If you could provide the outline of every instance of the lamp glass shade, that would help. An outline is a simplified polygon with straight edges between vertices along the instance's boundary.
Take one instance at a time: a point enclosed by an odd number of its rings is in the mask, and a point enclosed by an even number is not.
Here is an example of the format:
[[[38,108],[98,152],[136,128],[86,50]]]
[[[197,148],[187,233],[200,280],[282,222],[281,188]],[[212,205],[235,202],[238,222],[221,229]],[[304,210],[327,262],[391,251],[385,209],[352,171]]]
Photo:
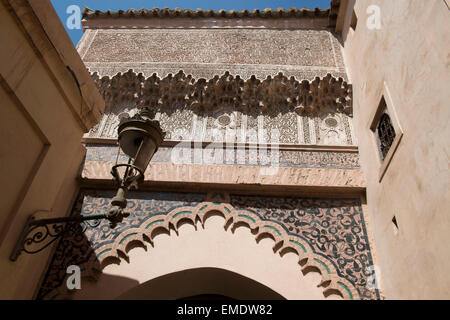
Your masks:
[[[145,171],[154,154],[162,143],[164,134],[161,130],[159,124],[155,121],[141,120],[132,118],[124,121],[120,124],[118,130],[119,136],[118,138],[120,147],[125,154],[134,160],[133,164],[145,173]]]
[[[142,144],[137,155],[135,156],[133,164],[144,172],[152,158],[157,148],[155,141],[149,137],[146,137],[142,142]]]

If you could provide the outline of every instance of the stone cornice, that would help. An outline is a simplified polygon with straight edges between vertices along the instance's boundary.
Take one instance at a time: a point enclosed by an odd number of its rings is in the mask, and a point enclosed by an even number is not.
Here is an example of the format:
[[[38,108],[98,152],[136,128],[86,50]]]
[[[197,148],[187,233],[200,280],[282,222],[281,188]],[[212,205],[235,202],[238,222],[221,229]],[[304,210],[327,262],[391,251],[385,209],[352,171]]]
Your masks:
[[[258,108],[263,112],[269,112],[280,105],[288,106],[300,115],[313,116],[317,115],[322,109],[327,108],[352,116],[352,87],[341,78],[337,79],[330,74],[322,78],[317,77],[312,81],[305,80],[299,81],[292,77],[288,78],[281,73],[274,77],[269,76],[264,80],[260,80],[253,76],[249,80],[244,80],[238,76],[232,76],[227,72],[221,76],[216,75],[213,79],[195,79],[181,71],[175,75],[170,74],[164,78],[160,78],[155,74],[147,78],[130,70],[124,74],[119,73],[112,77],[104,77],[100,78],[96,72],[92,76],[105,100],[107,108],[112,108],[116,105],[125,102],[133,104],[137,107],[146,107],[164,109],[165,106],[177,104],[191,108],[197,112],[209,111],[221,105],[227,104],[246,112],[254,108]]]
[[[122,18],[229,18],[284,18],[301,18],[328,17],[330,13],[330,9],[318,9],[320,8],[310,9],[304,8],[300,9],[296,8],[284,9],[285,8],[272,9],[268,8],[263,10],[256,9],[251,11],[247,10],[238,11],[234,10],[227,11],[225,10],[217,10],[219,11],[198,9],[196,10],[175,8],[175,9],[164,8],[142,9],[138,10],[134,9],[113,11],[109,10],[108,11],[92,10],[84,6],[83,11],[83,19]]]
[[[280,8],[276,9],[267,8],[263,10],[258,9],[237,11],[238,10],[217,10],[219,11],[196,9],[197,10],[175,8],[175,9],[164,8],[142,9],[138,10],[134,9],[113,11],[109,10],[107,11],[93,10],[86,7],[83,8],[83,20],[85,27],[92,26],[100,28],[104,28],[105,24],[98,24],[95,22],[100,20],[109,21],[109,24],[114,25],[117,23],[122,26],[127,25],[123,20],[154,20],[164,24],[161,19],[169,20],[196,20],[194,21],[213,19],[218,25],[222,26],[224,21],[240,20],[239,26],[246,26],[244,21],[253,20],[262,20],[266,21],[281,20],[308,20],[323,19],[328,20],[328,25],[324,25],[331,29],[335,28],[340,4],[340,0],[331,0],[330,8],[326,9],[321,9],[317,8],[313,9],[304,8],[300,9],[294,7],[289,9]],[[189,21],[182,21],[181,24],[189,24]]]
[[[29,43],[43,64],[54,79],[54,83],[65,99],[75,118],[82,128],[86,132],[101,119],[105,105],[84,64],[67,34],[50,1],[29,1],[21,0],[17,1],[5,0],[4,2],[23,31]],[[5,76],[5,81],[9,83],[12,73]]]

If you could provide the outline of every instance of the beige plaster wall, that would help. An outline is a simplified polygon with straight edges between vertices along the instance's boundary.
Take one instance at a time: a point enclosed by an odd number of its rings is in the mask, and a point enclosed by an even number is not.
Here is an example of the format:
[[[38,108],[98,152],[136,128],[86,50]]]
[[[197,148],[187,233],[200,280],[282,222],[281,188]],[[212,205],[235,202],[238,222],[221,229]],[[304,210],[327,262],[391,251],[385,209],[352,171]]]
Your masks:
[[[200,268],[218,268],[234,272],[258,282],[270,288],[287,299],[325,299],[321,288],[316,286],[321,282],[320,274],[312,271],[306,275],[302,275],[298,261],[298,256],[292,252],[281,257],[273,252],[274,241],[270,239],[264,239],[256,244],[255,238],[247,227],[237,228],[234,234],[229,230],[224,230],[224,218],[217,216],[213,216],[206,221],[204,230],[199,222],[196,230],[191,224],[186,224],[180,227],[178,236],[173,232],[156,236],[154,240],[154,247],[150,247],[147,251],[140,247],[131,249],[129,253],[129,262],[121,260],[120,264],[110,264],[105,267],[98,281],[93,283],[82,278],[81,290],[74,290],[73,299],[100,299],[129,298],[176,299],[201,294],[219,294],[228,295],[234,298],[253,298],[260,293],[249,290],[237,291],[234,283],[221,283],[214,287],[197,286],[196,283],[181,282],[164,290],[162,285],[157,287],[162,291],[154,292],[148,292],[152,287],[145,287],[133,292],[131,297],[128,292],[140,285],[164,275],[185,270]],[[342,297],[332,294],[327,299],[339,299]]]
[[[0,38],[2,45],[0,52],[0,117],[2,121],[0,128],[0,135],[2,139],[0,146],[0,173],[3,182],[0,188],[1,197],[0,230],[0,299],[29,299],[33,296],[47,261],[50,250],[34,255],[22,254],[16,262],[11,262],[9,258],[28,216],[37,211],[44,211],[43,216],[63,216],[67,214],[73,198],[78,189],[76,178],[85,150],[80,141],[82,136],[101,116],[104,104],[91,79],[86,76],[86,70],[79,67],[82,63],[68,37],[64,39],[60,33],[65,31],[49,1],[40,1],[38,8],[32,8],[27,1],[1,1],[0,6]],[[65,66],[70,67],[80,82],[83,96]],[[47,25],[42,25],[40,19],[44,14]],[[56,36],[58,44],[53,44],[50,39]],[[60,53],[66,53],[62,59]]]
[[[382,288],[387,299],[448,299],[450,295],[450,279],[449,274],[450,252],[448,248],[450,224],[449,159],[449,125],[450,107],[448,97],[450,86],[450,22],[448,8],[443,0],[424,1],[418,0],[359,0],[350,2],[343,28],[344,57],[349,77],[353,83],[354,123],[360,151],[361,162],[367,181],[367,198],[369,217],[374,234],[377,262],[381,272]],[[403,137],[381,182],[379,182],[381,164],[376,144],[375,136],[369,127],[383,93],[389,108],[403,133]],[[368,15],[366,11],[369,5],[378,5],[381,11],[381,30],[370,30],[366,25]],[[358,19],[356,30],[349,28],[353,5]],[[398,225],[398,232],[394,230],[392,220],[395,215]]]

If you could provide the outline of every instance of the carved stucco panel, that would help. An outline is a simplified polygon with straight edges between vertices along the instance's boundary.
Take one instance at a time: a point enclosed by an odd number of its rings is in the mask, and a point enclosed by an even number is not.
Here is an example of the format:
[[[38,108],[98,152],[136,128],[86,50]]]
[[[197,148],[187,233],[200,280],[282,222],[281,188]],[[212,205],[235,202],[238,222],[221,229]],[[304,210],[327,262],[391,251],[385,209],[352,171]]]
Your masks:
[[[167,132],[166,139],[175,141],[190,140],[210,142],[220,141],[235,142],[243,142],[242,136],[246,137],[246,143],[251,142],[293,144],[345,145],[354,145],[349,117],[342,114],[323,114],[318,117],[300,117],[295,112],[279,113],[274,116],[261,116],[246,115],[237,111],[218,111],[215,116],[201,115],[195,115],[193,111],[188,109],[177,109],[173,113],[159,112],[158,117],[164,131]],[[119,116],[124,113],[133,114],[136,109],[128,106],[111,111],[107,111],[101,122],[91,129],[89,137],[117,138],[117,129],[119,122]],[[271,130],[278,130],[278,137],[271,135],[276,133]]]
[[[317,120],[318,125],[318,129],[319,135],[318,144],[323,145],[343,145],[352,144],[347,139],[347,137],[344,122],[344,117],[340,114],[334,114],[326,113],[319,116]]]
[[[341,79],[336,79],[329,75],[322,79],[317,78],[312,82],[289,79],[280,74],[275,77],[260,81],[254,78],[244,81],[227,73],[220,77],[216,76],[208,81],[202,79],[196,80],[182,73],[162,79],[155,76],[145,79],[142,74],[136,74],[131,71],[124,74],[119,74],[112,78],[102,78],[94,77],[105,99],[107,107],[105,114],[99,125],[92,128],[89,137],[116,138],[120,115],[126,113],[133,114],[139,107],[148,106],[154,109],[168,140],[225,141],[225,133],[234,141],[245,142],[269,142],[288,144],[352,145],[355,143],[351,124],[351,88]],[[278,139],[271,139],[271,129],[278,129]]]
[[[176,109],[173,113],[169,114],[165,112],[160,113],[160,121],[162,129],[166,132],[166,139],[175,140],[190,140],[191,136],[193,121],[193,114],[192,110],[184,109]]]

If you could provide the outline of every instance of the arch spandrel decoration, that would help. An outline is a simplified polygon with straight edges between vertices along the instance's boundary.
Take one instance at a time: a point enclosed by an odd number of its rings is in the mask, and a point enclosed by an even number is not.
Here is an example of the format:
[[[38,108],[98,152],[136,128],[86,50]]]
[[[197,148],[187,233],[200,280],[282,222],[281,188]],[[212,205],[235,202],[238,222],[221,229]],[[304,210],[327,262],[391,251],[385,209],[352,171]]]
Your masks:
[[[82,275],[95,280],[106,265],[124,260],[129,262],[128,252],[137,246],[144,247],[151,255],[151,248],[154,244],[153,239],[160,233],[170,234],[170,230],[177,232],[182,224],[189,223],[196,227],[198,220],[204,228],[206,219],[213,214],[221,216],[225,219],[224,230],[233,232],[238,226],[246,226],[251,230],[257,242],[265,238],[274,240],[273,252],[282,256],[291,251],[298,255],[299,270],[304,274],[314,271],[321,273],[321,281],[317,286],[322,288],[324,296],[331,294],[338,294],[346,299],[381,299],[378,290],[367,289],[367,281],[370,274],[366,274],[366,268],[373,264],[362,212],[361,205],[358,199],[313,199],[299,198],[233,195],[220,193],[208,194],[149,192],[132,192],[127,209],[132,215],[112,231],[104,221],[96,225],[83,225],[84,237],[69,237],[60,241],[39,293],[38,299],[70,298],[70,293],[66,288],[65,283],[67,266],[74,264],[81,267]],[[72,214],[92,214],[104,209],[113,192],[105,191],[83,190],[80,195]]]

